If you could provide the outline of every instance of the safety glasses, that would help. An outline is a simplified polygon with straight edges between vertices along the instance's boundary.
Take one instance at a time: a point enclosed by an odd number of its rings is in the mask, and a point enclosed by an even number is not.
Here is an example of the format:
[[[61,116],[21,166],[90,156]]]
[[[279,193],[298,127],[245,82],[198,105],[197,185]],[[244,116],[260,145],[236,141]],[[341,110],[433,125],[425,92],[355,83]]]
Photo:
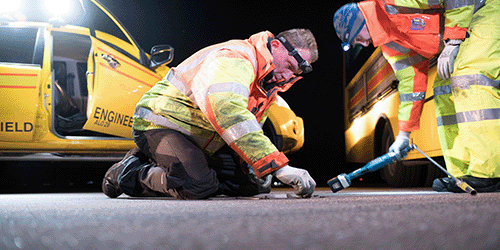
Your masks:
[[[309,73],[312,71],[312,67],[309,62],[308,62],[301,57],[299,53],[293,45],[289,42],[288,42],[286,38],[281,35],[277,35],[276,38],[282,43],[289,53],[288,54],[295,58],[296,62],[297,61],[300,68],[304,74]]]

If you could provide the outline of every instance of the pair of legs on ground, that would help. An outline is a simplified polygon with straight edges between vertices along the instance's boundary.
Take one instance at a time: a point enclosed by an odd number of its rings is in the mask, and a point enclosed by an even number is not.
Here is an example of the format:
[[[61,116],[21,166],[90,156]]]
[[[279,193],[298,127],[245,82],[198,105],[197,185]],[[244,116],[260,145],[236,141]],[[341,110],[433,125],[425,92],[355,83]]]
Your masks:
[[[135,162],[126,162],[117,177],[118,185],[124,193],[131,196],[151,197],[164,196],[174,197],[178,199],[202,199],[221,194],[231,196],[248,196],[270,192],[270,188],[264,189],[252,182],[237,157],[227,145],[211,156],[206,154],[184,135],[176,131],[167,129],[156,129],[147,131],[134,131],[134,139],[140,151],[135,148]]]

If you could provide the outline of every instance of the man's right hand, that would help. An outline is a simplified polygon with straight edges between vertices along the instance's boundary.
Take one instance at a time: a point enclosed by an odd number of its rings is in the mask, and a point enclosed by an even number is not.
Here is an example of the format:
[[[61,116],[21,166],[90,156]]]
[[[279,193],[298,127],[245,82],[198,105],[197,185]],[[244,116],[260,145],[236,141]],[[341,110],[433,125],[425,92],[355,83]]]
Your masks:
[[[288,165],[286,165],[273,173],[273,175],[285,184],[292,186],[295,190],[295,194],[303,198],[310,198],[312,195],[316,186],[316,183],[306,170],[292,167]]]
[[[396,139],[390,147],[388,152],[392,152],[397,155],[397,159],[400,160],[406,157],[407,153],[404,153],[403,149],[404,149],[409,146],[410,137],[409,137],[411,132],[408,132],[400,131],[399,135],[396,138]]]

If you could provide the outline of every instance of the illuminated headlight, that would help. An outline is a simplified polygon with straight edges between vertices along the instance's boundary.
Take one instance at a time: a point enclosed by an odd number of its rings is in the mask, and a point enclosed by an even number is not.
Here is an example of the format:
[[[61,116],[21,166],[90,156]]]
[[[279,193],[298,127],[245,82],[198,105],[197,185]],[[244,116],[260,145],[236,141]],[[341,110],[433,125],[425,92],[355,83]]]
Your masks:
[[[19,0],[0,0],[0,13],[6,13],[15,12],[19,10],[20,9],[21,1]]]
[[[345,42],[342,43],[342,49],[345,51],[347,51],[351,48],[350,47],[349,43]]]
[[[70,1],[66,0],[45,0],[45,6],[47,10],[57,16],[57,15],[61,15],[69,12],[70,6]]]

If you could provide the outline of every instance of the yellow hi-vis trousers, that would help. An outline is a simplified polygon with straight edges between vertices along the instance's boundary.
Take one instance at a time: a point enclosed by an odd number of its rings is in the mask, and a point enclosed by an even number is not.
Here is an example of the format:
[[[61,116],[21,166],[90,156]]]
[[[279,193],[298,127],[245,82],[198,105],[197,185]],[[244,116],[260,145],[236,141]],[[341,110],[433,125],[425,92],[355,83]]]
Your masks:
[[[498,21],[500,17],[500,0],[487,0],[484,6],[475,13],[468,31],[469,37],[461,44],[459,52],[454,63],[454,70],[450,80],[444,81],[437,76],[434,85],[435,106],[438,125],[438,131],[447,169],[454,176],[470,175],[475,177],[486,178],[500,177],[500,25]]]

